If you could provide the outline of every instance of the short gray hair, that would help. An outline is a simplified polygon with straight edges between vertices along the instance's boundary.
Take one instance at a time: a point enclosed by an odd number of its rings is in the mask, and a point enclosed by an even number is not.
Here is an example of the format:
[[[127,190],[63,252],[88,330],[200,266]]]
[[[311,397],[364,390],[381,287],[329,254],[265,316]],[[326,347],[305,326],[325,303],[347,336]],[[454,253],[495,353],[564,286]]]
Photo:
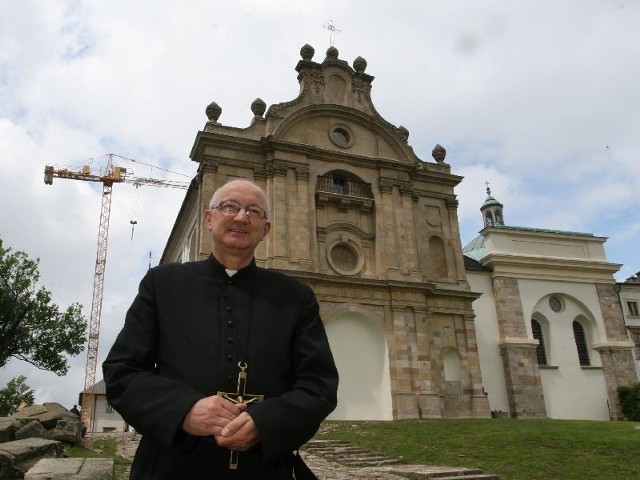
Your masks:
[[[218,204],[217,199],[220,191],[225,187],[232,183],[240,182],[248,184],[256,188],[260,193],[263,198],[264,206],[260,205],[265,211],[265,220],[268,220],[270,216],[270,207],[268,199],[263,189],[254,182],[247,179],[241,178],[234,178],[229,180],[224,184],[216,189],[211,198],[209,205],[210,209]]]

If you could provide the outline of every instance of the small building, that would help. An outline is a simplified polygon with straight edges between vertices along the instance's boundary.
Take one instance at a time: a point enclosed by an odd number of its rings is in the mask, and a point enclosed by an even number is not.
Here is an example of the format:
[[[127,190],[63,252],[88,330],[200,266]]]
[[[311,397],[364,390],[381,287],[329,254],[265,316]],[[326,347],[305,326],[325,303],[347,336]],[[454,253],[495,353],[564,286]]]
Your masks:
[[[640,302],[640,271],[638,273],[630,277],[623,282],[618,283],[617,286],[620,302],[629,339],[634,345],[635,365],[638,376],[640,379],[640,312],[639,308]]]
[[[90,425],[86,425],[89,432],[125,432],[129,431],[129,426],[120,415],[107,401],[105,380],[101,380],[93,386],[93,405],[90,406],[92,412]],[[85,391],[79,394],[78,404],[83,406],[83,399]]]

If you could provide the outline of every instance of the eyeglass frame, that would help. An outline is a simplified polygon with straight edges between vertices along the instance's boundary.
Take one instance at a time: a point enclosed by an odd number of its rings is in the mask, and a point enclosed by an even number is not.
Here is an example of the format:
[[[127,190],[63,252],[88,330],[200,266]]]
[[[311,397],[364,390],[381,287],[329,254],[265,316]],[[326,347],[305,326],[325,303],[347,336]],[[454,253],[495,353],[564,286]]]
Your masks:
[[[219,210],[223,214],[229,216],[236,216],[242,210],[244,210],[245,215],[248,219],[253,220],[268,220],[268,215],[267,211],[258,205],[254,205],[244,206],[234,201],[230,200],[225,200],[218,203],[217,205],[209,206],[209,210]],[[252,216],[252,211],[259,214],[259,210],[263,212],[259,217]],[[226,207],[231,207],[233,211],[226,212],[222,209]]]

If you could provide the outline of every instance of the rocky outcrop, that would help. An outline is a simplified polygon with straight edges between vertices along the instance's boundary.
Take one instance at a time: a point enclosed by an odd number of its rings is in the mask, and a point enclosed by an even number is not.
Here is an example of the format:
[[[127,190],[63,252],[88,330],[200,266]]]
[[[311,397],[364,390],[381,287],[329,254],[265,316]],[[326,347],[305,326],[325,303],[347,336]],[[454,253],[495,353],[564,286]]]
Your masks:
[[[33,405],[25,407],[15,414],[9,417],[0,417],[0,480],[22,480],[27,472],[43,458],[63,458],[65,443],[74,445],[80,443],[83,430],[83,426],[78,416],[70,412],[60,404],[51,402],[40,405]],[[67,478],[83,478],[81,477],[63,477]],[[39,477],[43,478],[55,478],[53,477]]]
[[[60,404],[53,402],[49,402],[41,405],[33,405],[25,407],[11,417],[0,417],[0,443],[27,438],[39,438],[52,439],[73,444],[79,444],[83,431],[83,426],[78,416],[70,412]]]

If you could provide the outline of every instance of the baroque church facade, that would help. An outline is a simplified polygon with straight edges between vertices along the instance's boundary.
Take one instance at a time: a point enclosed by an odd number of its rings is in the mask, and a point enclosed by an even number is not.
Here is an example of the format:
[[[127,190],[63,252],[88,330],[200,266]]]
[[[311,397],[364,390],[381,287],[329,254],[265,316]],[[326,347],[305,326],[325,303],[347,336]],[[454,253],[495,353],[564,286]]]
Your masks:
[[[553,389],[559,379],[549,378],[537,362],[536,352],[539,341],[526,319],[530,311],[518,310],[518,267],[500,256],[466,258],[461,245],[454,188],[462,181],[445,161],[446,151],[437,144],[430,160],[419,159],[408,143],[409,131],[388,123],[376,110],[369,95],[374,77],[366,73],[367,62],[359,56],[351,66],[330,46],[323,61],[314,62],[315,49],[305,44],[296,67],[300,90],[296,99],[268,106],[258,98],[251,105],[251,122],[245,129],[220,124],[221,106],[209,104],[205,128],[197,133],[190,157],[198,166],[197,174],[187,192],[160,262],[206,259],[211,247],[201,218],[214,191],[232,178],[247,178],[264,188],[271,206],[272,230],[255,252],[258,266],[280,270],[307,282],[315,292],[340,375],[337,407],[330,419],[386,419],[458,417],[489,417],[494,409],[522,419],[555,416],[555,402],[568,400]],[[583,322],[592,358],[601,357],[591,365],[601,380],[586,379],[584,385],[612,404],[610,418],[619,418],[614,388],[637,380],[622,316],[608,303],[615,284],[612,276],[619,266],[604,261],[603,240],[594,237],[584,244],[596,266],[577,270],[577,274],[588,272],[594,298],[583,312],[579,294],[558,297]],[[485,226],[483,252],[501,243],[496,217],[493,225]],[[569,261],[550,267],[554,272],[577,262]],[[539,317],[543,330],[547,324],[541,311]],[[551,363],[563,356],[552,351]],[[531,281],[525,271],[522,280]]]

